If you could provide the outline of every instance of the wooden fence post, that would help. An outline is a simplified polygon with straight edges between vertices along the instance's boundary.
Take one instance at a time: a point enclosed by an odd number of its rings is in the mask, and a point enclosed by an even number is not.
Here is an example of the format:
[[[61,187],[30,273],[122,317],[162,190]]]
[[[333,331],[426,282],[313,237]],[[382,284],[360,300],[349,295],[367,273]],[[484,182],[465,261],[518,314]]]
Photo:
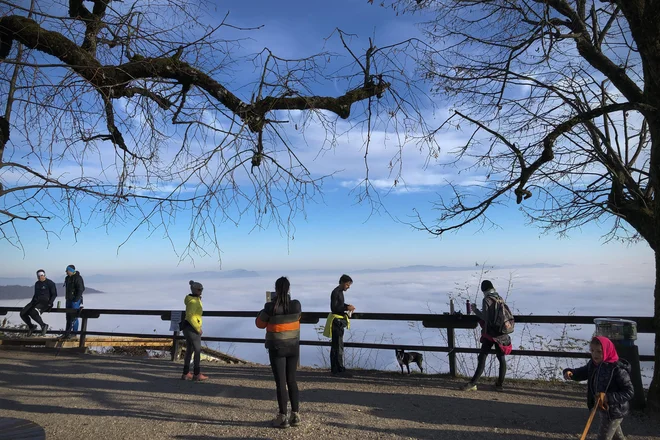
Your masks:
[[[80,332],[79,347],[81,348],[85,348],[88,318],[86,317],[82,317],[81,334]]]
[[[176,338],[179,334],[179,332],[174,330],[173,334],[172,351],[171,356],[171,360],[176,362],[179,349],[179,339]]]
[[[455,344],[455,331],[453,327],[447,327],[447,336],[449,352],[448,351],[449,365],[449,373],[451,377],[456,377],[456,353],[454,352]],[[454,315],[455,310],[454,307],[454,302],[452,298],[450,301],[450,315]]]

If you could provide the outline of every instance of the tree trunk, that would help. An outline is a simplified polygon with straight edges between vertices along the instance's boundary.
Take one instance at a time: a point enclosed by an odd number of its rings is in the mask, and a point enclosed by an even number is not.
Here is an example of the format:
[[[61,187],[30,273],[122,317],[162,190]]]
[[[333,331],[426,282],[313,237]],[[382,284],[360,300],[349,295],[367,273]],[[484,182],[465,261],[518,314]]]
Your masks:
[[[654,293],[654,325],[655,329],[654,360],[654,366],[653,377],[648,395],[647,406],[649,411],[660,415],[660,251],[655,251],[655,259],[656,279]]]

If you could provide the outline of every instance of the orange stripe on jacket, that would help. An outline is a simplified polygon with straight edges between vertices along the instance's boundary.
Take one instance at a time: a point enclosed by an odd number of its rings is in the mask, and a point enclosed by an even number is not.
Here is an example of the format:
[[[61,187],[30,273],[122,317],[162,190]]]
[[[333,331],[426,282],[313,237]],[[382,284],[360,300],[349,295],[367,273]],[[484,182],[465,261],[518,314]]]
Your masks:
[[[295,321],[295,322],[279,324],[268,324],[267,327],[267,331],[270,332],[275,332],[273,333],[295,330],[299,330],[300,328],[300,323],[299,321]]]

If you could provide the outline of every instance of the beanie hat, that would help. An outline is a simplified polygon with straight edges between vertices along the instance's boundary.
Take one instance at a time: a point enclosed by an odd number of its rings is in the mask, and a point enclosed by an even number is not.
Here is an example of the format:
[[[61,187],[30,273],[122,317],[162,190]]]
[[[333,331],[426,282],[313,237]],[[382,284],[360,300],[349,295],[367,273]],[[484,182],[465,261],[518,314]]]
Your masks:
[[[202,290],[203,290],[203,286],[201,283],[190,280],[189,283],[191,291],[194,294],[201,294]]]
[[[481,284],[481,291],[484,292],[485,292],[491,289],[494,289],[494,287],[491,281],[487,280],[483,280]]]

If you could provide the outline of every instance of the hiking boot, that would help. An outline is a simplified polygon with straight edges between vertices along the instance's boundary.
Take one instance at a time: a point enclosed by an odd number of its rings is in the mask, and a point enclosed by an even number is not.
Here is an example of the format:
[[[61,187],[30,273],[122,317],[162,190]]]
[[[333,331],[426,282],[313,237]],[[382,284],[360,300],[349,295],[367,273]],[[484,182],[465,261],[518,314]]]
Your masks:
[[[201,374],[195,375],[192,378],[193,381],[198,381],[196,382],[202,381],[206,381],[208,378],[208,376],[206,376],[200,373]]]
[[[301,419],[298,412],[292,412],[290,417],[289,422],[290,426],[295,427],[300,425],[301,423]]]
[[[503,384],[497,383],[495,385],[495,391],[502,392],[504,391],[503,386]]]
[[[35,325],[33,325],[28,328],[28,333],[27,331],[26,337],[30,337],[34,334],[33,333],[37,328],[37,326]]]
[[[41,329],[41,336],[46,336],[47,332],[49,328],[49,326],[48,324],[44,324]]]
[[[190,372],[183,374],[182,373],[181,380],[192,380],[193,378],[193,374]]]
[[[463,391],[477,391],[477,386],[475,383],[469,382],[460,389]]]
[[[284,429],[290,427],[289,421],[286,414],[278,414],[276,418],[272,420],[272,422],[271,423],[273,427]]]

